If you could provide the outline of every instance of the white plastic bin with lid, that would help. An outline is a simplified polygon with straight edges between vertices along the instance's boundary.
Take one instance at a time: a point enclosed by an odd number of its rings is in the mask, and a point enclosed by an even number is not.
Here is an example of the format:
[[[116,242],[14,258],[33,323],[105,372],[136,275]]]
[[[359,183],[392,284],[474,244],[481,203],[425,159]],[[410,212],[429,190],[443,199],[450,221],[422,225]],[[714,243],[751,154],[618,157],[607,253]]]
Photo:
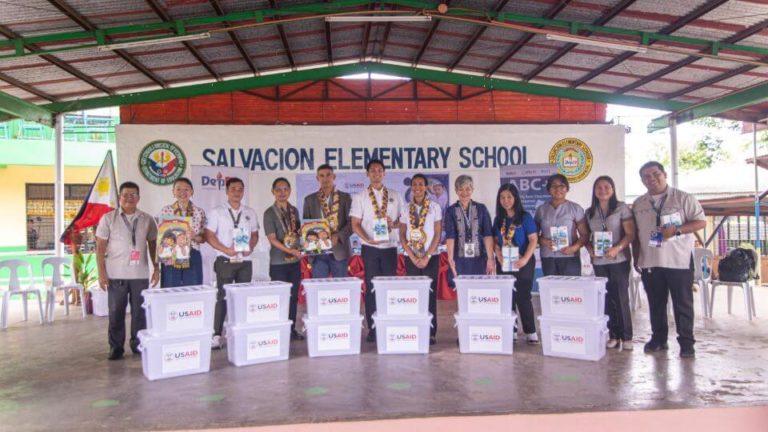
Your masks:
[[[390,315],[397,316],[424,316],[428,314],[429,295],[431,279],[425,276],[396,276],[394,277],[374,277],[372,281],[376,302],[376,313],[380,316]]]
[[[149,289],[142,291],[144,302],[142,306],[146,309],[147,330],[153,334],[205,331],[212,331],[217,289],[204,285],[195,286]]]
[[[226,292],[227,316],[227,322],[233,325],[253,324],[283,321],[288,319],[291,288],[291,283],[279,281],[257,281],[248,283],[226,284],[224,288]]]
[[[606,350],[605,344],[607,340],[608,331],[607,327],[608,317],[604,316],[595,318],[582,319],[558,318],[539,316],[541,330],[543,351],[545,356],[561,357],[575,359],[596,361],[604,357]]]
[[[236,366],[242,366],[283,360],[287,360],[289,355],[291,320],[283,320],[279,322],[237,325],[224,324],[226,328],[228,361]]]
[[[546,317],[595,318],[602,317],[605,313],[605,302],[607,278],[601,277],[567,276],[548,276],[537,279],[539,286],[542,315]]]
[[[109,316],[108,297],[108,292],[97,287],[90,289],[92,305],[93,315],[101,317]]]
[[[175,334],[155,335],[146,330],[142,330],[137,334],[140,341],[139,349],[141,352],[143,372],[147,379],[154,380],[208,372],[210,368],[212,330],[192,332],[185,334]]]
[[[331,356],[342,355],[360,354],[361,342],[362,316],[339,317],[310,318],[305,314],[303,318],[308,348],[308,353],[309,357]]]
[[[491,354],[513,354],[514,330],[517,314],[510,313],[505,315],[490,316],[476,315],[472,316],[468,315],[454,314],[458,330],[460,353]]]
[[[302,281],[303,287],[306,297],[307,314],[309,318],[340,316],[359,316],[363,280],[353,277],[329,278],[307,279]]]
[[[425,354],[429,352],[429,343],[432,314],[428,314],[419,316],[405,316],[379,315],[378,311],[373,314],[374,326],[376,332],[378,354]]]
[[[458,299],[459,315],[505,315],[511,313],[513,309],[514,282],[515,278],[510,275],[478,275],[466,276],[462,275],[454,279]]]

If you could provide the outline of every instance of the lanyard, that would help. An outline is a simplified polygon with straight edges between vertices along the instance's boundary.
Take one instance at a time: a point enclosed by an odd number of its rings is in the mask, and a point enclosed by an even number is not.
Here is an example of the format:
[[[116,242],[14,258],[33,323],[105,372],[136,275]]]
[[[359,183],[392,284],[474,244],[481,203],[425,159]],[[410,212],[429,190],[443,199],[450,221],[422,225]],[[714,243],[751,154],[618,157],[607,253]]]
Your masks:
[[[660,201],[660,204],[658,208],[656,207],[653,199],[651,197],[650,202],[652,208],[656,214],[656,225],[657,227],[661,227],[661,214],[662,210],[667,198],[667,195],[664,195]]]
[[[470,201],[467,208],[466,213],[459,202],[459,207],[461,211],[462,215],[463,222],[465,227],[465,241],[472,241],[472,234],[471,230],[472,226],[471,219],[472,201]]]
[[[599,204],[598,203],[597,209],[601,220],[602,226],[602,231],[607,231],[606,218]]]
[[[239,213],[236,219],[234,215],[231,208],[228,208],[228,211],[232,220],[235,229],[237,229],[239,225],[242,214],[242,209]]]
[[[133,221],[133,225],[132,226],[130,225],[126,216],[123,212],[121,216],[125,225],[127,229],[131,231],[131,237],[132,245],[133,249],[136,249],[136,233],[138,220],[139,216],[137,214]]]

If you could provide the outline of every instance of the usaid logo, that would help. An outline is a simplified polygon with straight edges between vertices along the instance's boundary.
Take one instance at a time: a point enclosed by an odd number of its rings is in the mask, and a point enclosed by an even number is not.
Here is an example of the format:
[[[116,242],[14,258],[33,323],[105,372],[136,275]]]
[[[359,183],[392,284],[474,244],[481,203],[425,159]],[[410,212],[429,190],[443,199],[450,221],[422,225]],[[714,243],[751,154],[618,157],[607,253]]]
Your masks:
[[[556,305],[561,305],[559,304],[568,305],[581,305],[583,302],[583,297],[573,296],[552,296],[552,303]]]
[[[497,342],[501,341],[501,336],[497,334],[472,333],[474,334],[469,335],[473,342]]]
[[[391,297],[389,300],[389,304],[392,305],[413,304],[417,304],[418,302],[418,298],[416,297]]]
[[[501,299],[497,296],[470,296],[470,303],[473,304],[499,304]]]
[[[403,333],[399,334],[390,334],[389,336],[389,340],[394,342],[403,341],[414,341],[418,339],[418,335],[415,333]]]
[[[262,303],[260,304],[253,304],[249,305],[248,310],[250,313],[261,312],[267,312],[275,310],[279,308],[279,303]]]
[[[337,305],[345,305],[349,303],[349,298],[347,297],[321,297],[320,299],[320,303],[322,306]]]
[[[580,336],[566,335],[562,335],[558,333],[553,333],[553,338],[555,342],[560,343],[580,344],[584,344],[584,338]]]
[[[322,341],[335,341],[349,339],[350,337],[349,332],[319,332],[319,339]]]
[[[193,309],[195,310],[173,311],[169,311],[168,316],[169,321],[173,321],[187,319],[194,319],[199,318],[203,315],[203,311],[200,309]]]
[[[202,176],[201,180],[201,184],[204,189],[210,189],[223,190],[225,187],[226,181],[229,177],[225,177],[220,171],[215,177],[206,176]]]
[[[190,359],[195,358],[199,356],[199,351],[195,350],[190,350],[192,351],[188,351],[170,352],[165,354],[164,361],[166,362],[170,362]]]
[[[250,342],[249,347],[250,350],[262,349],[277,346],[280,344],[279,340],[275,338],[269,339],[254,341]]]

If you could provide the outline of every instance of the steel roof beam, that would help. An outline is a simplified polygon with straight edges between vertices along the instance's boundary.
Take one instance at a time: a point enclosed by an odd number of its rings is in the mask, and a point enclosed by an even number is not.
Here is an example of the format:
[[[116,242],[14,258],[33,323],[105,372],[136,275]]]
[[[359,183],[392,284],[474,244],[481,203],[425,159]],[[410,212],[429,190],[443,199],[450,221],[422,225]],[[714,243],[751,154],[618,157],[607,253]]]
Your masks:
[[[18,118],[28,121],[33,121],[50,126],[54,126],[55,114],[49,110],[23,100],[3,92],[0,92],[0,122],[6,121],[11,119]]]
[[[451,71],[459,64],[481,36],[487,30],[488,26],[482,26],[476,30],[454,60],[448,67],[448,70]],[[498,13],[508,4],[509,0],[499,0],[493,10],[494,13]]]
[[[228,33],[233,42],[243,58],[253,73],[256,74],[258,73],[258,69],[255,64],[251,57],[245,49],[235,30]],[[211,4],[217,15],[222,16],[226,15],[225,11],[219,0],[208,0]],[[231,25],[228,21],[223,24],[227,27],[231,27]]]
[[[45,92],[41,91],[6,74],[0,72],[0,80],[4,81],[13,86],[51,102],[56,102],[60,100],[58,98]]]
[[[440,20],[435,20],[432,24],[429,31],[416,56],[414,59],[413,64],[414,66],[419,64],[423,55],[432,39],[436,30],[440,23]],[[450,6],[450,0],[445,0],[444,3],[446,6]]]
[[[728,0],[711,0],[699,6],[689,13],[658,31],[659,34],[668,35],[678,30],[693,21],[710,12],[723,4],[728,2]],[[575,88],[580,86],[591,80],[637,54],[636,52],[631,52],[627,51],[614,59],[608,62],[576,81],[571,83],[570,87]],[[656,41],[650,40],[648,44],[652,44]]]
[[[291,68],[295,70],[296,66],[294,58],[291,50],[289,44],[285,30],[283,25],[277,23],[277,29],[282,42],[283,46]],[[269,0],[270,7],[273,9],[278,9],[278,5],[277,0]],[[276,15],[275,18],[279,18]]]

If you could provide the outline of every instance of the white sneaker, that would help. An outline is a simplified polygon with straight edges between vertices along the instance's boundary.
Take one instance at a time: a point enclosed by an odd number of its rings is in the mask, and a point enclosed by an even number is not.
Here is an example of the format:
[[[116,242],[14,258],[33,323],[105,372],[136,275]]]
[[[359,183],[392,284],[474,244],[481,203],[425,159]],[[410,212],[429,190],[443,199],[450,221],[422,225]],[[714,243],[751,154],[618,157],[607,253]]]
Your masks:
[[[628,340],[626,341],[622,341],[622,350],[632,351],[634,349],[632,340]]]
[[[535,345],[540,343],[538,336],[536,333],[531,333],[526,335],[526,340],[528,344]]]
[[[214,335],[212,339],[212,349],[221,349],[224,344],[223,340],[224,341],[222,337],[218,335]]]
[[[606,343],[606,348],[612,349],[615,348],[619,347],[620,341],[617,339],[609,339]]]

